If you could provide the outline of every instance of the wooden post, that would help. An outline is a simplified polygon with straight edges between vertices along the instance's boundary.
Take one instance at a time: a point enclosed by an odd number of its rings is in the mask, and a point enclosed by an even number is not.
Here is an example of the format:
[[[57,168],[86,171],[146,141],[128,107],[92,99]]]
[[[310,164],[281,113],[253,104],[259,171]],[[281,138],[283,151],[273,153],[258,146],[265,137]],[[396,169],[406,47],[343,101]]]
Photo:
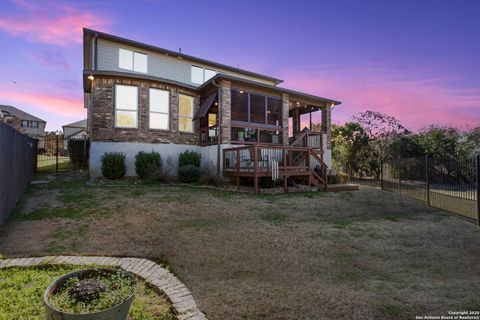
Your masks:
[[[59,134],[55,135],[56,139],[56,172],[58,172],[59,155],[59,139],[58,135]]]
[[[255,194],[258,194],[259,192],[259,186],[258,167],[258,148],[256,144],[254,147],[253,145],[253,152],[254,170],[254,190]]]
[[[38,162],[38,149],[39,139],[35,139],[33,140],[34,152],[34,167],[33,172],[37,172]]]
[[[428,206],[430,206],[430,189],[429,172],[429,166],[428,155],[426,155],[425,158],[425,169],[426,179],[425,177],[426,185],[426,201]]]
[[[480,153],[476,158],[476,171],[477,193],[477,225],[480,225]]]

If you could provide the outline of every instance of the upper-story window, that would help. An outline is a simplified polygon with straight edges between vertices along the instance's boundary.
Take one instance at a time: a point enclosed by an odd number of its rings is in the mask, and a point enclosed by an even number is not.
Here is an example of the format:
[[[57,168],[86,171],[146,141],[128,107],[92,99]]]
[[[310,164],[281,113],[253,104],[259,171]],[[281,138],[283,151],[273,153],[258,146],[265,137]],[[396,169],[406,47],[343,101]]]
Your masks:
[[[119,68],[124,69],[130,70],[143,73],[148,73],[148,59],[146,54],[129,50],[124,49],[119,47]]]
[[[39,125],[38,122],[34,121],[32,122],[31,123],[31,128],[38,129]]]
[[[180,94],[179,97],[179,112],[178,116],[179,122],[179,131],[188,132],[193,132],[193,106],[194,98],[191,96]]]
[[[169,130],[169,117],[170,99],[170,95],[169,91],[165,90],[156,89],[150,88],[149,91],[149,128],[154,129],[158,129]]]
[[[138,128],[138,86],[122,85],[115,85],[115,127],[130,128]]]
[[[213,77],[217,74],[217,72],[213,70],[207,68],[195,66],[191,65],[191,82],[199,84],[202,84],[207,81]]]
[[[26,120],[22,120],[21,123],[21,127],[24,128],[28,128],[29,122]]]
[[[267,125],[280,126],[281,124],[282,108],[282,101],[280,98],[268,96],[262,94],[254,93],[236,89],[231,89],[231,119],[235,121],[249,122],[251,123]]]

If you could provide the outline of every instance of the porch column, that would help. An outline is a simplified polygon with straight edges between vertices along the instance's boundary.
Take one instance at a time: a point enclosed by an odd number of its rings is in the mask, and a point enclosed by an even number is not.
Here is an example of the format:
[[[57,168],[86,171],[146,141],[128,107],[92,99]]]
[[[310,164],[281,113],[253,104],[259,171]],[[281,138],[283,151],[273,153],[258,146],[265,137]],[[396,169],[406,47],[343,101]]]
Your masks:
[[[294,136],[301,130],[300,127],[300,117],[298,108],[292,110],[292,121],[293,131],[292,131]]]
[[[331,127],[331,109],[330,105],[326,104],[328,105],[326,107],[321,109],[322,113],[322,132],[327,134],[327,144],[326,148],[331,150],[331,140],[332,136]]]
[[[220,144],[231,144],[231,82],[223,80],[219,83],[220,87],[221,95],[221,129]]]
[[[285,147],[289,145],[288,133],[289,115],[289,95],[287,94],[283,94],[282,97],[282,143]]]

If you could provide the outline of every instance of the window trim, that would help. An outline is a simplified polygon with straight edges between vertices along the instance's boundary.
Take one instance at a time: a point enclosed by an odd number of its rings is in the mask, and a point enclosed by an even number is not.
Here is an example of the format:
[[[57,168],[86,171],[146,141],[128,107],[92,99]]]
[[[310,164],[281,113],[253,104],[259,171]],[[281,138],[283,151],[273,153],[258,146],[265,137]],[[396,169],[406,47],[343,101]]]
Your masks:
[[[179,94],[178,97],[178,128],[179,132],[186,133],[194,133],[195,131],[193,118],[194,116],[195,101],[195,97],[190,95],[184,94]],[[184,96],[189,97],[192,99],[191,108],[192,112],[190,113],[193,115],[189,116],[186,116],[180,115],[180,96]],[[180,127],[180,118],[186,118],[191,120],[192,122],[192,129],[191,131],[181,130]]]
[[[171,131],[171,117],[170,119],[171,111],[171,94],[170,90],[150,87],[148,91],[148,130],[165,131]],[[151,89],[152,90],[156,90],[168,92],[168,111],[167,113],[163,112],[153,111],[150,108],[151,101],[150,96]],[[151,114],[151,113],[160,114],[166,114],[168,120],[167,127],[166,129],[162,128],[152,128],[150,124]]]
[[[193,65],[190,65],[190,82],[196,84],[201,85],[207,81],[206,79],[205,81],[206,70],[209,70],[214,72],[215,74],[214,76],[218,74],[219,72],[219,71],[214,69],[208,68],[204,66],[195,65],[191,64]],[[199,83],[192,81],[192,68],[195,68],[193,67],[197,68],[202,69],[202,81],[204,82]],[[210,79],[214,77],[209,78]]]
[[[143,74],[147,74],[148,72],[148,55],[147,53],[134,50],[128,49],[121,47],[119,47],[118,54],[118,68],[122,70],[127,70]],[[120,50],[129,51],[132,55],[132,69],[128,68],[124,68],[120,67]],[[135,53],[145,55],[147,60],[146,61],[146,71],[144,72],[135,70]]]
[[[114,128],[129,129],[139,129],[139,108],[140,102],[139,87],[134,85],[116,84],[115,83],[115,88],[113,100],[113,106],[114,104],[113,112],[113,116],[114,122],[113,124]],[[117,123],[117,111],[121,111],[132,112],[135,110],[125,109],[118,109],[117,106],[117,100],[116,102],[117,95],[117,91],[119,86],[131,87],[135,87],[136,89],[137,100],[135,113],[136,111],[136,126],[134,127],[130,127],[118,126]]]

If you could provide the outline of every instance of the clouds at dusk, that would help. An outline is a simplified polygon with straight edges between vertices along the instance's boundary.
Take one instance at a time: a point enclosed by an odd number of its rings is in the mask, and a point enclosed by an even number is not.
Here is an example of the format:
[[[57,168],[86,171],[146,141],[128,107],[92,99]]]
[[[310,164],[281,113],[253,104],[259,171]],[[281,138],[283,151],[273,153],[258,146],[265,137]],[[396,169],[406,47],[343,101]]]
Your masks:
[[[63,124],[84,118],[82,78],[83,59],[82,42],[82,27],[91,28],[176,51],[180,47],[189,54],[286,80],[281,86],[337,100],[342,102],[333,112],[333,121],[337,123],[348,121],[353,114],[370,109],[396,116],[405,126],[415,130],[431,123],[461,127],[480,125],[480,41],[476,41],[480,27],[480,2],[475,0],[447,0],[439,2],[434,0],[392,2],[380,0],[350,1],[321,1],[289,2],[244,0],[243,7],[249,8],[248,21],[232,19],[239,11],[238,4],[233,2],[199,1],[115,1],[92,0],[74,1],[46,0],[6,0],[0,2],[0,48],[3,55],[0,67],[0,104],[12,104],[47,121],[47,130],[59,130]],[[328,13],[328,19],[319,21],[318,12]],[[204,19],[218,12],[214,19]],[[272,5],[276,12],[272,16]]]
[[[15,37],[22,37],[30,41],[56,45],[68,45],[74,43],[80,44],[82,41],[82,28],[86,27],[102,29],[106,29],[109,23],[104,17],[100,17],[91,12],[78,9],[70,5],[58,4],[43,2],[38,4],[24,0],[13,0],[14,9],[6,13],[0,17],[0,29]]]
[[[338,106],[334,112],[334,119],[338,124],[349,120],[353,114],[369,110],[376,110],[393,115],[400,119],[403,124],[412,129],[417,130],[422,128],[427,124],[433,123],[443,125],[451,125],[461,127],[471,127],[480,125],[480,88],[464,88],[460,89],[448,86],[442,81],[446,79],[432,78],[422,74],[426,71],[418,72],[399,70],[392,70],[385,66],[378,67],[363,67],[344,70],[318,67],[313,67],[298,73],[287,71],[281,76],[289,81],[286,85],[296,89],[330,97],[335,97],[342,101],[342,105]]]

